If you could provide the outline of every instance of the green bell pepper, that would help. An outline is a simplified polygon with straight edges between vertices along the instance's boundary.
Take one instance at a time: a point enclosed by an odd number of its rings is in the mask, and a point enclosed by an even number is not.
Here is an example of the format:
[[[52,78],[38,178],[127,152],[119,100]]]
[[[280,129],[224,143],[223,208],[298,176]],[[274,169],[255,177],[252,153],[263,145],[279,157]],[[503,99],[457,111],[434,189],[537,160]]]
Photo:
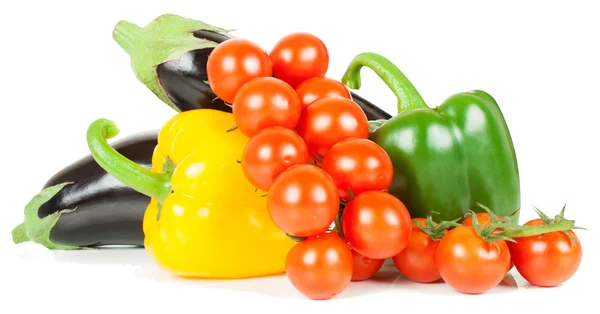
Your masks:
[[[380,55],[373,53],[362,53],[353,58],[341,81],[351,89],[359,89],[361,84],[360,71],[362,67],[370,68],[382,79],[398,98],[398,114],[388,120],[371,121],[371,139],[378,144],[389,154],[394,166],[394,178],[389,192],[405,203],[412,217],[425,217],[432,211],[440,214],[434,216],[436,221],[461,219],[469,210],[484,212],[476,204],[481,203],[500,216],[506,217],[512,214],[511,221],[516,224],[519,218],[520,198],[520,180],[516,155],[511,136],[503,115],[495,100],[486,92],[477,90],[455,94],[448,98],[437,108],[429,108],[414,86],[392,62]]]

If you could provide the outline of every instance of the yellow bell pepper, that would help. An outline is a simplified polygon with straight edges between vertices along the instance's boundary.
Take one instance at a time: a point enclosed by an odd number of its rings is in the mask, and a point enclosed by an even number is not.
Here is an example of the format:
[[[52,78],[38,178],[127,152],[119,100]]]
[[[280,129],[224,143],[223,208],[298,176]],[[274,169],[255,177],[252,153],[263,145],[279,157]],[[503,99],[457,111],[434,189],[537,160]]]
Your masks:
[[[159,133],[158,144],[154,152],[152,168],[148,169],[122,156],[108,144],[107,140],[116,136],[119,130],[112,121],[100,118],[90,125],[87,135],[88,145],[96,162],[117,179],[132,188],[151,197],[143,222],[146,250],[160,266],[170,272],[183,277],[220,278],[246,278],[278,274],[285,272],[285,260],[287,252],[296,244],[273,223],[268,214],[264,192],[258,191],[245,177],[239,162],[248,138],[239,131],[227,131],[235,124],[232,114],[209,109],[199,109],[179,113],[167,122]]]

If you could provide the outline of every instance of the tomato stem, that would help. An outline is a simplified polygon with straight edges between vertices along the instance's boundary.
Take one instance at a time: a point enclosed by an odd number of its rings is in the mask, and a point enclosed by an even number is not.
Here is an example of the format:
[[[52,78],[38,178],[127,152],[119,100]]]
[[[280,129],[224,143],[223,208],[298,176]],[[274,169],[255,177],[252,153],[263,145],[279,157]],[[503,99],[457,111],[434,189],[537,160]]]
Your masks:
[[[566,220],[557,221],[541,226],[500,226],[503,230],[498,234],[500,234],[506,237],[513,238],[525,237],[546,234],[545,233],[566,231],[570,230],[574,228],[574,220]]]

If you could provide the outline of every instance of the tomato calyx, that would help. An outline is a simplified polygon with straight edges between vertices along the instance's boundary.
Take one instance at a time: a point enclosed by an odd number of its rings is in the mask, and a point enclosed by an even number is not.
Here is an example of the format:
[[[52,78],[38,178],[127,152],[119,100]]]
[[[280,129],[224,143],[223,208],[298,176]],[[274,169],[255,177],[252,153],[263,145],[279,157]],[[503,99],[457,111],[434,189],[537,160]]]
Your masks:
[[[438,224],[435,223],[432,217],[433,214],[440,214],[439,212],[435,212],[431,211],[427,216],[426,221],[427,225],[423,225],[418,221],[413,218],[412,223],[418,227],[434,241],[439,241],[444,235],[447,230],[451,228],[461,226],[458,222],[461,218],[456,219],[451,221],[442,221]]]
[[[469,211],[464,217],[472,216],[472,226],[475,231],[480,238],[485,241],[493,245],[497,248],[498,252],[500,252],[500,247],[496,241],[501,240],[505,241],[516,242],[513,238],[503,235],[501,231],[499,233],[497,229],[499,225],[503,225],[503,223],[497,223],[500,221],[493,213],[489,216],[492,222],[486,228],[485,224],[480,224],[480,223],[476,214],[474,211]]]
[[[305,237],[294,236],[286,233],[286,236],[292,240],[292,241],[297,242],[301,242],[305,240],[307,238]]]

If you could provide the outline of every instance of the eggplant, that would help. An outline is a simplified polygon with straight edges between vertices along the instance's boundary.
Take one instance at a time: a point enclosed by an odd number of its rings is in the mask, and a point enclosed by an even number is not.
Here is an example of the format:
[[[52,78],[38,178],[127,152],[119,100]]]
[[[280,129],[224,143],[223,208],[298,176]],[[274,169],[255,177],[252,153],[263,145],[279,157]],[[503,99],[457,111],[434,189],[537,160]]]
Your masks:
[[[211,89],[208,83],[206,66],[209,55],[217,45],[233,37],[228,30],[199,21],[172,14],[164,14],[149,23],[146,27],[142,28],[128,21],[119,21],[113,30],[113,38],[130,57],[132,67],[138,79],[148,87],[151,91],[172,108],[180,112],[195,109],[213,109],[229,112],[233,111],[231,106],[217,97]],[[369,120],[391,119],[391,115],[364,98],[351,91],[352,98],[363,110]]]
[[[45,183],[41,190],[25,207],[25,221],[12,230],[13,242],[20,243],[31,241],[52,249],[76,249],[113,245],[144,246],[144,236],[142,228],[145,209],[150,201],[148,197],[126,186],[102,169],[90,154],[59,171]],[[195,109],[210,109],[232,112],[231,105],[224,102],[215,95],[208,83],[206,64],[212,50],[220,43],[233,38],[228,30],[199,21],[172,14],[166,14],[157,18],[143,28],[127,21],[119,21],[113,30],[113,38],[130,57],[132,68],[137,78],[159,98],[177,112],[182,112]],[[153,152],[157,144],[157,131],[133,135],[115,143],[113,147],[127,158],[146,167],[151,168]],[[390,119],[391,115],[357,94],[351,92],[353,99],[363,110],[369,120]]]
[[[41,190],[25,207],[25,221],[12,230],[13,242],[20,243],[31,241],[42,245],[50,249],[60,249],[64,250],[96,247],[111,245],[121,245],[143,247],[144,236],[142,228],[143,217],[150,198],[123,184],[101,168],[89,154],[60,170],[47,181]],[[119,152],[131,160],[147,168],[151,168],[153,151],[157,145],[158,131],[146,131],[126,137],[111,145]]]

